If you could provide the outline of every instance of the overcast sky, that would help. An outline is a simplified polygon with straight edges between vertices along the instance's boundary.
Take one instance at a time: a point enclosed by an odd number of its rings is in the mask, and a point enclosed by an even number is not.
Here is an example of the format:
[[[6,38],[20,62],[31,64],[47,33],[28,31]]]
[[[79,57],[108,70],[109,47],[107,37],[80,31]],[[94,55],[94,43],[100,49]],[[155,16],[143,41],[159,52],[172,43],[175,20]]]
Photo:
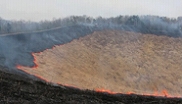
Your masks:
[[[0,17],[11,20],[20,20],[20,19],[36,21],[48,19],[46,20],[50,20],[54,18],[60,18],[66,17],[72,15],[86,15],[95,17],[99,16],[108,17],[122,15],[154,15],[165,16],[175,18],[179,16],[182,16],[182,0],[0,0]]]

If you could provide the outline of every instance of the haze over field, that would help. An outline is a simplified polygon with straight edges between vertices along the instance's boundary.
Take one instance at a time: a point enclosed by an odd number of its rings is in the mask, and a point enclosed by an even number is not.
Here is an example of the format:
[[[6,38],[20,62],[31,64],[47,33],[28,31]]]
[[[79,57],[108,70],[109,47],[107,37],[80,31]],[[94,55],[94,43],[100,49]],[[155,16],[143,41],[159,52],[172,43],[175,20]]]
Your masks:
[[[175,18],[179,16],[182,16],[182,11],[181,7],[182,1],[180,0],[128,0],[78,0],[28,0],[1,0],[0,7],[0,17],[7,19],[14,20],[14,19],[19,20],[21,19],[26,20],[38,21],[47,19],[51,21],[54,17],[56,18],[60,18],[66,17],[72,15],[85,15],[93,17],[101,16],[104,17],[111,17],[121,15],[152,15],[165,16],[173,18]]]

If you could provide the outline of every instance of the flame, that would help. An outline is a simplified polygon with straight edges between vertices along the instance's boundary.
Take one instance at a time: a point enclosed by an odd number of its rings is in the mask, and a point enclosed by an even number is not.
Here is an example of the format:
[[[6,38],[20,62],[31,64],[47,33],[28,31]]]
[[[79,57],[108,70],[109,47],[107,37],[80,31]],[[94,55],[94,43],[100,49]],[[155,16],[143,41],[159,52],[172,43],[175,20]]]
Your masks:
[[[18,69],[22,69],[23,66],[19,65],[16,65],[17,70]]]
[[[37,75],[33,75],[36,77],[46,82],[50,82],[50,81],[46,79],[41,76]]]
[[[99,88],[95,89],[96,92],[100,92],[112,94],[118,94],[115,92],[111,92],[113,91],[102,89],[97,89]]]
[[[34,66],[30,67],[33,69],[34,69],[38,68],[37,59],[36,61],[35,53],[31,53],[33,57],[33,60]],[[21,69],[26,66],[18,65],[20,64],[16,65],[16,68],[20,70]]]
[[[160,92],[154,91],[154,93],[152,94],[141,94],[144,95],[151,96],[155,96],[168,97],[170,98],[173,97],[172,95],[168,94],[167,90],[163,90]]]
[[[127,92],[127,94],[134,94],[134,92]]]
[[[159,94],[159,92],[155,92],[152,94],[148,94],[146,93],[141,95],[148,96],[156,96],[161,97],[174,98],[181,98],[181,96],[177,96],[175,97],[169,94],[168,94],[167,90],[165,90],[161,91]],[[113,92],[109,90],[103,89],[95,89],[96,92],[99,92],[111,94],[125,94],[123,93],[119,93]],[[126,94],[130,95],[133,94],[137,94],[133,92],[128,92]]]

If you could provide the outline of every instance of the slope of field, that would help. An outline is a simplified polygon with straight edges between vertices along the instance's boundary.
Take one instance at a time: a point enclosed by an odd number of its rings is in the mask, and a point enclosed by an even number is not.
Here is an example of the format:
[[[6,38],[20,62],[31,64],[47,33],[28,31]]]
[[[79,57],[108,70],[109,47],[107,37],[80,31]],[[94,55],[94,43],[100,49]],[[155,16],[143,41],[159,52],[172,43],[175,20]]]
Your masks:
[[[54,83],[59,83],[73,86],[78,87],[84,89],[89,89],[93,90],[98,89],[106,89],[115,92],[123,92],[121,93],[133,92],[139,94],[153,94],[154,92],[158,95],[160,95],[162,91],[165,95],[168,92],[172,96],[177,96],[182,93],[182,74],[181,70],[182,66],[182,39],[163,36],[147,35],[137,33],[121,31],[100,31],[72,41],[72,42],[49,49],[42,52],[33,54],[36,62],[38,66],[37,68],[19,67],[19,69],[36,76],[41,76],[42,78]]]

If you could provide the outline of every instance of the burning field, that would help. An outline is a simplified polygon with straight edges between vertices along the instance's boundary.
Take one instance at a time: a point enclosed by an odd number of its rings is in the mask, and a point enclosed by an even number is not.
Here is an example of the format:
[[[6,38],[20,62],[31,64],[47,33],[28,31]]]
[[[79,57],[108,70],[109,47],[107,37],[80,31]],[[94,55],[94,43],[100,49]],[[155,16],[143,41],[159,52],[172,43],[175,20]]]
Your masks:
[[[0,85],[2,86],[0,90],[0,102],[5,103],[10,103],[14,102],[21,103],[81,103],[97,103],[142,104],[142,103],[149,104],[182,104],[182,74],[181,70],[182,66],[182,29],[178,23],[169,22],[157,17],[154,19],[134,16],[125,18],[123,22],[120,17],[104,19],[100,19],[81,22],[73,18],[70,19],[68,23],[74,23],[71,25],[67,25],[38,31],[7,34],[0,35],[0,71]],[[39,99],[40,102],[35,101]]]
[[[33,53],[35,66],[33,67],[26,67],[18,65],[17,68],[29,74],[34,75],[42,79],[53,83],[57,83],[82,89],[87,89],[99,91],[109,90],[112,93],[122,93],[126,94],[130,92],[138,94],[162,96],[173,97],[181,97],[182,90],[180,86],[182,86],[182,75],[181,71],[182,55],[182,38],[171,38],[164,36],[146,35],[138,33],[122,31],[99,31],[81,38],[73,40],[72,42],[63,45],[57,46],[39,53]]]

